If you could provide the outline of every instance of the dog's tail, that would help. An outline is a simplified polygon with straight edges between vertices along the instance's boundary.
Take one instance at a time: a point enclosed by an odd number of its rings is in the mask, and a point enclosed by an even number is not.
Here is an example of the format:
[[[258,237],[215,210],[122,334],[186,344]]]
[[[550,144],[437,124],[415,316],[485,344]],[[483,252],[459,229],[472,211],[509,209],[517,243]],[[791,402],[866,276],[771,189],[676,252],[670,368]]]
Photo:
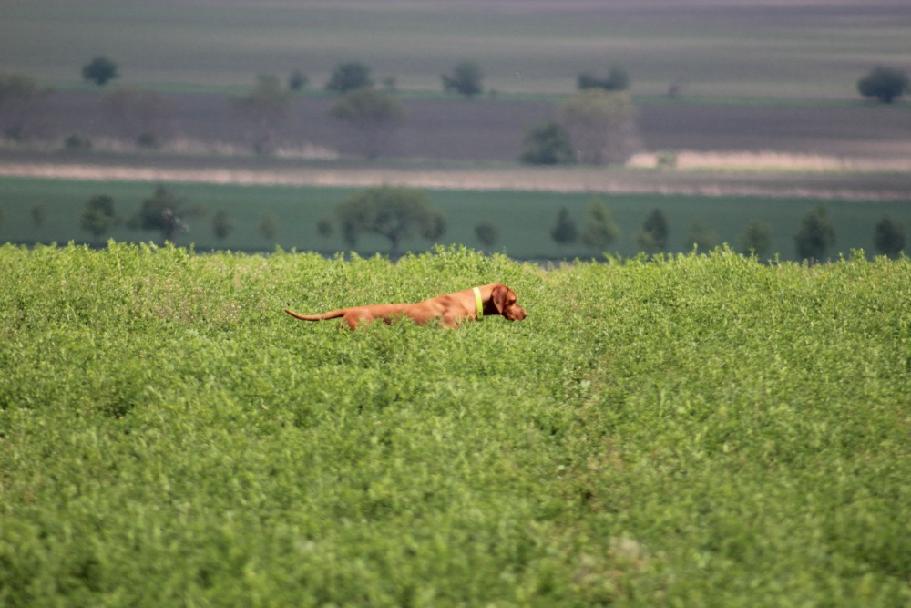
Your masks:
[[[319,321],[341,317],[345,314],[345,311],[340,309],[318,314],[301,314],[285,308],[284,312],[299,320],[314,321]]]

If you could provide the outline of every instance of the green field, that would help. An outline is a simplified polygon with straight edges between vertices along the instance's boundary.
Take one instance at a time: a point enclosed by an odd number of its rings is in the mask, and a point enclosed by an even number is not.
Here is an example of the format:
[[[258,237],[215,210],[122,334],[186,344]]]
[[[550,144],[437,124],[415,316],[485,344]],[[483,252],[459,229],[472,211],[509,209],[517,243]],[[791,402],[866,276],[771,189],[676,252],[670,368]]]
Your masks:
[[[550,271],[453,247],[391,263],[381,259],[327,260],[312,254],[191,254],[187,250],[118,244],[104,250],[0,247],[0,604],[4,606],[687,606],[898,606],[911,604],[911,262],[861,259],[819,265],[761,264],[728,252],[622,264],[574,264]],[[306,325],[280,313],[285,305],[313,311],[346,304],[417,299],[495,280],[512,285],[530,316],[519,324],[492,317],[453,331],[406,322],[349,332],[333,322]]]
[[[712,98],[854,98],[854,82],[876,64],[907,65],[911,59],[911,10],[895,2],[709,2],[566,2],[557,9],[539,2],[449,2],[442,0],[408,2],[336,0],[331,3],[246,1],[137,3],[114,0],[85,0],[69,3],[52,0],[6,3],[0,27],[0,71],[25,71],[54,86],[78,86],[80,69],[93,57],[105,53],[120,64],[123,84],[170,90],[236,90],[261,73],[289,74],[296,67],[311,77],[313,88],[321,88],[335,64],[356,59],[370,64],[378,81],[392,75],[401,89],[440,91],[440,75],[465,57],[479,62],[487,75],[486,86],[503,92],[565,93],[574,89],[576,75],[585,70],[605,72],[613,64],[625,66],[632,74],[634,94],[664,95],[672,83],[680,84],[688,95]]]
[[[835,229],[836,243],[831,255],[859,248],[873,252],[874,225],[886,216],[911,227],[911,206],[906,202],[845,202],[745,197],[708,197],[646,194],[596,196],[608,205],[622,232],[611,251],[627,257],[638,253],[636,237],[648,213],[658,207],[666,214],[670,227],[669,249],[686,252],[692,248],[689,239],[693,223],[702,224],[722,241],[739,248],[745,227],[753,220],[764,221],[771,227],[772,249],[786,259],[795,257],[794,236],[804,215],[820,204],[826,207]],[[183,183],[169,186],[188,206],[203,205],[208,211],[207,216],[190,220],[190,231],[177,236],[178,245],[194,243],[199,249],[273,250],[278,243],[282,248],[329,252],[350,250],[337,231],[330,238],[319,237],[315,224],[322,218],[334,219],[334,206],[353,193],[354,189],[216,185]],[[499,228],[499,240],[493,248],[516,258],[531,259],[570,257],[600,257],[601,253],[578,245],[559,246],[549,238],[559,207],[566,206],[582,229],[586,224],[588,207],[596,195],[581,193],[447,190],[428,192],[430,203],[444,212],[448,228],[441,241],[481,247],[473,230],[479,221],[489,221]],[[143,200],[151,196],[155,186],[147,183],[41,180],[0,178],[0,242],[85,242],[93,238],[79,228],[79,219],[86,201],[98,193],[113,196],[120,216],[128,219]],[[215,239],[211,225],[215,212],[225,210],[236,227],[225,240]],[[119,241],[161,239],[157,233],[131,231],[123,224],[107,235]],[[276,240],[267,240],[256,229],[266,212],[278,219]],[[366,237],[356,244],[360,252],[386,251],[389,243],[378,237]],[[46,210],[45,223],[36,227],[31,210],[38,204]],[[427,250],[432,244],[414,238],[403,245],[414,250]]]

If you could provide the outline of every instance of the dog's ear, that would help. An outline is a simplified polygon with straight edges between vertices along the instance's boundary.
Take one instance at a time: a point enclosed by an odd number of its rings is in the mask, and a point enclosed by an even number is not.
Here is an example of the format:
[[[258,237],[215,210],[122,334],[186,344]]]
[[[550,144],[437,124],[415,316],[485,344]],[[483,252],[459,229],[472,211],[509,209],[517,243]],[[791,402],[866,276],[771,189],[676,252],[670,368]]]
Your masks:
[[[491,299],[496,309],[498,314],[504,314],[506,308],[508,293],[508,288],[502,284],[497,284],[493,289],[491,295]]]

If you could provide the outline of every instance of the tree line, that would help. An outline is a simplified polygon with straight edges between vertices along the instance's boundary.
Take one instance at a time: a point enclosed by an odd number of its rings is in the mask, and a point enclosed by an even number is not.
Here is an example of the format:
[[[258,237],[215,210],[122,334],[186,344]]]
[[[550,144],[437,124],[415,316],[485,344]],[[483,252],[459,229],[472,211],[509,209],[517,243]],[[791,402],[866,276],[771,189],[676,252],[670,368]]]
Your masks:
[[[446,233],[447,225],[444,215],[433,206],[426,192],[409,188],[385,186],[356,192],[337,205],[332,216],[320,218],[315,224],[318,237],[326,239],[338,234],[348,246],[355,248],[362,237],[372,235],[387,240],[389,257],[396,258],[403,252],[403,242],[418,237],[430,243],[437,242]],[[204,206],[190,204],[165,186],[158,186],[129,218],[123,218],[116,212],[114,199],[102,193],[91,198],[84,204],[79,226],[99,243],[117,226],[124,224],[130,229],[158,233],[163,241],[173,241],[181,232],[188,232],[191,221],[208,221],[213,235],[220,241],[227,239],[235,227],[234,221],[226,211],[220,210],[210,216]],[[605,201],[595,198],[590,202],[582,225],[574,219],[566,206],[559,209],[547,234],[561,249],[580,244],[596,253],[608,252],[621,236],[621,230]],[[836,242],[835,230],[824,206],[818,206],[805,215],[793,237],[795,252],[800,259],[823,260],[832,253]],[[634,238],[640,251],[653,254],[668,251],[671,229],[669,220],[661,209],[655,208],[647,214]],[[874,227],[874,245],[876,253],[896,257],[904,251],[907,242],[904,224],[884,216]],[[753,220],[744,229],[736,246],[744,253],[767,258],[772,252],[772,230],[768,223]],[[708,251],[721,244],[716,232],[699,221],[690,224],[685,242],[700,251]],[[500,235],[498,227],[490,221],[479,221],[474,228],[475,238],[489,251],[499,243]],[[275,241],[281,224],[273,214],[265,212],[257,225],[258,232],[266,241]],[[46,214],[42,206],[36,206],[32,213],[36,226],[43,222]]]

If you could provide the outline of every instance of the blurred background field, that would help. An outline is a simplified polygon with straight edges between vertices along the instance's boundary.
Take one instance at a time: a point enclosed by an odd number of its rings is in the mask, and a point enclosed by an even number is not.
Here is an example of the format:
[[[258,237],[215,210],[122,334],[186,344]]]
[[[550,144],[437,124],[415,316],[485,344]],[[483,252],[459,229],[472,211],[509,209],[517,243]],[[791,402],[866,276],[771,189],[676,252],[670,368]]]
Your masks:
[[[911,206],[907,201],[824,201],[802,198],[739,196],[700,196],[645,194],[605,194],[574,192],[486,191],[464,189],[428,191],[429,203],[444,214],[447,230],[439,242],[466,244],[475,248],[503,252],[518,259],[601,258],[602,250],[575,243],[560,246],[550,236],[559,209],[565,207],[581,229],[586,225],[588,209],[593,200],[606,204],[621,232],[606,251],[628,257],[640,251],[636,239],[644,219],[655,209],[661,209],[669,223],[668,251],[691,251],[695,230],[708,245],[728,244],[742,251],[744,231],[751,222],[767,223],[771,240],[766,256],[778,253],[783,260],[796,258],[794,238],[805,215],[821,205],[827,210],[836,234],[833,252],[860,249],[873,253],[875,224],[885,217],[911,226]],[[364,253],[388,253],[389,245],[382,237],[367,235],[353,247],[344,241],[337,226],[329,236],[320,236],[317,223],[326,218],[338,226],[334,207],[355,193],[356,189],[276,186],[250,186],[185,183],[171,185],[170,190],[188,206],[202,206],[206,214],[189,220],[189,231],[177,234],[177,244],[193,244],[200,249],[225,249],[268,252],[276,247],[327,252],[354,249]],[[144,182],[100,182],[0,178],[0,200],[5,202],[6,215],[0,227],[0,240],[64,243],[68,241],[103,243],[108,237],[117,240],[161,240],[157,232],[129,230],[123,222],[98,240],[78,226],[87,200],[102,194],[112,197],[121,221],[133,215],[142,201],[151,197],[156,184]],[[479,241],[474,228],[484,221],[498,228],[497,242],[488,246]],[[216,237],[212,221],[219,212],[226,213],[233,228],[224,238]],[[266,215],[274,217],[276,230],[270,239],[258,228]],[[424,250],[434,244],[416,237],[404,242],[405,249]],[[42,208],[44,216],[40,225],[35,223],[34,208]]]
[[[425,0],[306,2],[230,0],[216,2],[171,0],[151,3],[90,0],[75,3],[53,0],[7,3],[0,29],[0,67],[28,70],[48,85],[80,88],[77,71],[86,58],[106,52],[129,67],[131,83],[165,90],[241,90],[256,73],[285,73],[297,67],[321,84],[338,61],[369,60],[379,78],[392,74],[402,90],[439,91],[439,76],[458,60],[471,58],[483,64],[491,86],[499,91],[532,94],[561,94],[572,88],[576,73],[612,63],[624,65],[635,77],[636,94],[662,97],[672,83],[681,83],[695,97],[728,98],[845,98],[859,72],[885,60],[907,64],[911,59],[907,42],[911,19],[906,3],[892,0],[857,2],[692,1],[573,0],[557,3],[509,0],[500,2]]]
[[[725,0],[572,1],[553,4],[531,0],[445,2],[441,0],[322,1],[170,0],[158,3],[38,0],[6,5],[0,27],[0,74],[21,75],[34,86],[20,100],[0,94],[0,238],[17,242],[85,240],[74,219],[59,209],[83,205],[82,194],[111,194],[124,210],[142,200],[141,190],[161,185],[186,194],[187,202],[231,215],[232,234],[216,240],[202,218],[173,238],[205,248],[268,249],[277,244],[327,252],[349,248],[337,236],[315,238],[312,225],[358,189],[384,184],[424,187],[446,216],[447,228],[439,241],[478,244],[472,226],[490,216],[502,234],[495,247],[522,258],[587,255],[585,248],[558,245],[546,238],[554,216],[564,205],[576,219],[591,197],[604,195],[622,230],[612,248],[626,256],[636,252],[637,223],[657,206],[671,215],[670,250],[688,249],[690,227],[698,224],[712,240],[737,245],[744,224],[754,219],[771,226],[772,252],[794,256],[793,236],[802,213],[823,203],[832,213],[837,239],[828,256],[860,246],[870,252],[872,226],[888,215],[904,231],[911,192],[911,111],[903,98],[884,104],[859,95],[857,81],[876,66],[911,65],[911,8],[905,2],[822,0],[797,2]],[[526,158],[530,137],[542,124],[567,126],[566,105],[579,97],[582,75],[600,78],[618,69],[628,77],[620,94],[630,96],[624,119],[581,131],[610,133],[605,147],[622,145],[617,158],[586,159],[576,133],[567,163],[542,168]],[[378,123],[339,120],[337,112],[346,95],[326,89],[340,66],[360,63],[391,114]],[[479,68],[480,89],[467,98],[443,88],[444,77],[463,61]],[[95,84],[80,76],[89,59],[103,55],[120,70],[110,84]],[[274,238],[260,238],[254,222],[266,212],[280,218],[284,231]],[[50,214],[46,225],[29,224],[26,213],[44,198]],[[215,186],[244,172],[259,172],[247,189]],[[153,238],[120,226],[107,235],[119,239]],[[357,247],[382,251],[382,242],[365,238]],[[76,179],[138,182],[74,185]],[[431,242],[407,242],[407,249],[425,249]],[[176,168],[195,173],[159,178]],[[521,198],[522,214],[505,209]],[[211,189],[181,182],[213,182]]]

